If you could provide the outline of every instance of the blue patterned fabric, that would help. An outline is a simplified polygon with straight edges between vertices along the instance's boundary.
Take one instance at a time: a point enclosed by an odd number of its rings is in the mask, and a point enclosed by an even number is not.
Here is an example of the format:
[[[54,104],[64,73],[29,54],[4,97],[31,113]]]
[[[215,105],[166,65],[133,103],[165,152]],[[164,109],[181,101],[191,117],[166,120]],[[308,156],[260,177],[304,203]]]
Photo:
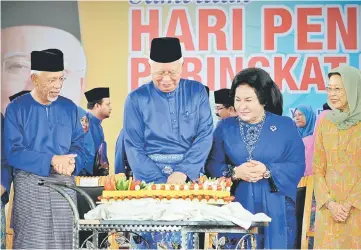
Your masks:
[[[184,158],[184,155],[182,154],[151,154],[153,155],[148,155],[149,158],[154,161],[154,162],[159,168],[163,174],[164,175],[168,177],[168,176],[174,172],[174,169],[176,169],[177,165],[178,164],[182,162]]]
[[[162,249],[180,249],[181,245],[181,236],[180,232],[173,233],[171,232],[155,232],[153,233],[139,233],[145,239],[143,240],[138,237],[137,241],[132,239],[133,246],[136,246],[136,249],[157,249],[158,247]],[[173,171],[173,170],[177,164],[183,161],[184,155],[182,154],[153,154],[148,156],[160,169],[165,176],[169,176]],[[192,249],[191,239],[192,235],[189,235],[188,246],[189,249]]]
[[[312,203],[311,213],[310,224],[310,231],[314,232],[315,226],[315,220],[316,206],[316,202],[315,197],[313,192]],[[314,239],[315,238],[311,237],[309,239],[308,245],[308,249],[313,249],[314,243]]]
[[[286,198],[285,206],[287,225],[287,249],[295,249],[296,237],[297,225],[295,213],[295,204],[293,200],[287,197]],[[225,244],[219,248],[223,249],[235,249],[239,241],[244,234],[219,234],[218,238],[225,237]],[[257,245],[257,249],[264,249],[264,232],[263,228],[259,228],[258,233],[256,236]],[[246,248],[251,250],[251,242],[248,238]]]
[[[6,226],[5,211],[5,207],[1,201],[1,249],[6,249]]]

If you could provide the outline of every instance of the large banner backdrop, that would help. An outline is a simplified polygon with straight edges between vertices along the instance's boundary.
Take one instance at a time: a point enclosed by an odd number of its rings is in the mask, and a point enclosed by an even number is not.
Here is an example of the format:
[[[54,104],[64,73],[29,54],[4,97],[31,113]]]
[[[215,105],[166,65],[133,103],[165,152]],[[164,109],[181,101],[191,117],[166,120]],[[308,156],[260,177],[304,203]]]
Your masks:
[[[327,71],[341,63],[347,63],[361,69],[361,1],[304,1],[208,0],[129,0],[127,1],[13,1],[1,2],[1,58],[2,62],[1,89],[1,110],[3,114],[9,102],[8,97],[20,91],[34,88],[30,78],[30,51],[51,48],[60,48],[64,53],[68,78],[64,84],[63,95],[73,100],[76,104],[86,108],[86,101],[82,92],[97,87],[110,87],[113,111],[110,118],[102,123],[108,145],[108,157],[113,167],[116,140],[122,125],[125,99],[129,92],[150,80],[150,69],[148,63],[150,42],[152,38],[162,36],[177,36],[181,40],[185,61],[183,77],[197,80],[208,86],[212,91],[230,86],[235,74],[246,67],[261,67],[268,71],[282,90],[284,97],[284,115],[291,116],[294,108],[300,104],[309,104],[317,112],[326,101],[325,87],[327,83]]]
[[[308,2],[297,1],[289,2],[250,1],[246,4],[242,1],[228,0],[200,1],[149,1],[129,0],[129,47],[128,90],[130,91],[149,80],[150,69],[147,58],[151,39],[160,36],[176,36],[181,40],[185,61],[183,77],[197,80],[208,86],[212,90],[223,88],[230,88],[234,74],[247,67],[261,67],[269,72],[284,94],[284,115],[292,116],[293,109],[300,104],[310,104],[316,111],[321,109],[326,100],[325,89],[327,82],[327,72],[341,63],[345,63],[361,68],[361,34],[360,5],[355,2],[342,2],[342,4],[334,2]]]

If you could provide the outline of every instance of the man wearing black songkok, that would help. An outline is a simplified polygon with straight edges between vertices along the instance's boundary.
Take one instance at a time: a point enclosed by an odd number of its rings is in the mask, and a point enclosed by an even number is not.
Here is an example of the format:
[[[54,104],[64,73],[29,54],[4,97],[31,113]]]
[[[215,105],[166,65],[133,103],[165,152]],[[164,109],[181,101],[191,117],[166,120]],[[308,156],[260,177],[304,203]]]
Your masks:
[[[231,97],[230,96],[230,90],[228,89],[221,89],[214,92],[215,100],[215,105],[216,103],[215,110],[216,114],[219,118],[220,120],[225,118],[237,116],[237,114],[235,110],[233,101]]]
[[[73,223],[73,215],[68,203],[59,193],[47,187],[37,185],[40,179],[49,182],[60,182],[75,185],[73,175],[78,175],[85,165],[85,157],[83,147],[84,133],[80,123],[77,106],[70,100],[59,95],[65,80],[63,53],[57,49],[47,49],[40,51],[32,51],[31,56],[31,79],[35,87],[29,94],[25,94],[16,98],[7,106],[5,118],[4,146],[6,158],[9,164],[14,170],[14,196],[13,207],[14,249],[67,249],[74,248],[72,235]],[[71,198],[75,200],[76,196],[74,192],[68,191]]]

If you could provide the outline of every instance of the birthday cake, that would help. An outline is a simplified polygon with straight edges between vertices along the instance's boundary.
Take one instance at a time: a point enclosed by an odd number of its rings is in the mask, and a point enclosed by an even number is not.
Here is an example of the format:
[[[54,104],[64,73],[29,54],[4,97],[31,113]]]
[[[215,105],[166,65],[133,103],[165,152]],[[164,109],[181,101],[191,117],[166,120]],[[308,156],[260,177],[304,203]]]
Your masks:
[[[158,184],[142,182],[138,180],[128,179],[124,176],[109,176],[104,178],[104,189],[102,196],[98,197],[99,201],[103,203],[135,199],[150,198],[160,200],[166,200],[179,199],[190,200],[196,202],[203,202],[213,204],[226,204],[233,201],[234,197],[231,196],[230,191],[232,183],[231,179],[222,177],[218,179],[214,178],[208,178],[205,176],[200,177],[197,181],[185,183],[181,185],[171,184]]]

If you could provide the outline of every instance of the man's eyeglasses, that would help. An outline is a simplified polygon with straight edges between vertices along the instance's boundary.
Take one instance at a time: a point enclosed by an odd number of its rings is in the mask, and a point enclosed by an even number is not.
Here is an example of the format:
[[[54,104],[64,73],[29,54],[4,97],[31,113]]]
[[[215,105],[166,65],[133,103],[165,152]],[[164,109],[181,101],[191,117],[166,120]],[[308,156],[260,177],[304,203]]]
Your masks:
[[[176,70],[168,70],[170,71],[161,70],[153,72],[152,73],[153,76],[157,78],[161,78],[167,75],[169,75],[169,77],[174,78],[178,76],[180,74],[181,70],[182,69],[178,69]]]
[[[47,81],[47,83],[51,84],[55,84],[58,80],[59,81],[62,83],[66,80],[66,77],[61,77],[57,78],[53,78],[45,80]]]

